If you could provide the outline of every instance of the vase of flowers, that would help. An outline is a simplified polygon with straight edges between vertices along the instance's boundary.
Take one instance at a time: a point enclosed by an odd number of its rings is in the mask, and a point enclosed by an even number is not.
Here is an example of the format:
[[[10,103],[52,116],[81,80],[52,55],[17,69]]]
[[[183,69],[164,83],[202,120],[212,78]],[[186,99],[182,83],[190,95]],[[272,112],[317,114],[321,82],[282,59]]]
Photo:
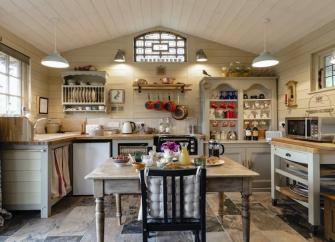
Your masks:
[[[179,145],[172,141],[166,141],[168,142],[164,142],[161,146],[161,151],[162,149],[164,153],[163,155],[164,159],[169,162],[172,161],[172,160],[174,156],[174,152],[178,152],[179,148]]]

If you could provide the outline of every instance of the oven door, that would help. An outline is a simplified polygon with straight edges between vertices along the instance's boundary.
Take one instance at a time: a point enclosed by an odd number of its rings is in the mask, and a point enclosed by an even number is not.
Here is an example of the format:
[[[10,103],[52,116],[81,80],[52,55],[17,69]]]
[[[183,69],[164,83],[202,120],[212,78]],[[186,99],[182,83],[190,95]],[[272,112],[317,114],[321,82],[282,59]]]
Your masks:
[[[306,139],[307,137],[307,123],[305,118],[287,118],[286,121],[286,135],[289,137],[295,138]],[[310,127],[310,123],[309,121],[309,125]],[[310,128],[309,129],[310,131]]]

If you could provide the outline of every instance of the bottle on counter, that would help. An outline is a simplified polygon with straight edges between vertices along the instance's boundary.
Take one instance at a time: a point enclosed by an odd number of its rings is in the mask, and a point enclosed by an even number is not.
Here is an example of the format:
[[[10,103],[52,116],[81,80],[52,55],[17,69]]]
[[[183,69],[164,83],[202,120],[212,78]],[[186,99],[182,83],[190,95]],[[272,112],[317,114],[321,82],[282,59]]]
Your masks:
[[[257,126],[255,125],[252,130],[252,140],[256,140],[257,141],[259,137],[259,134]]]
[[[162,119],[160,120],[159,129],[159,133],[165,133],[165,127],[164,120]]]
[[[248,140],[252,140],[252,131],[250,125],[248,124],[245,130],[245,139]]]

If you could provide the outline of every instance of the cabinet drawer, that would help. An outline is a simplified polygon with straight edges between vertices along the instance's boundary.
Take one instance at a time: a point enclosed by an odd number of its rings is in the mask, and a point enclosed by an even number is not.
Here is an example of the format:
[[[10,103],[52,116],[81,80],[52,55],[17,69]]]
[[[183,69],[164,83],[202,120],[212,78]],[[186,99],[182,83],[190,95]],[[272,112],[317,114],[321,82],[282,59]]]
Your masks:
[[[308,159],[308,154],[307,154],[303,152],[298,151],[285,148],[275,147],[274,150],[274,154],[285,159],[293,161],[300,163],[302,163],[306,164]]]

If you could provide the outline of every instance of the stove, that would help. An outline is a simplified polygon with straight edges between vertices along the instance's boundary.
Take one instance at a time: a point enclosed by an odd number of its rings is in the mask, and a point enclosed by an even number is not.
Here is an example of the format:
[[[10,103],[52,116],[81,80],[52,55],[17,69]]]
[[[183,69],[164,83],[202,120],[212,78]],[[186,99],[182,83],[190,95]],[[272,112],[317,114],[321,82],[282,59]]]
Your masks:
[[[163,152],[160,148],[163,143],[168,141],[172,141],[178,143],[176,144],[184,143],[188,143],[188,151],[190,155],[203,155],[203,144],[202,140],[195,136],[191,135],[179,135],[163,134],[159,134],[161,135],[154,136],[154,144],[156,147],[156,151],[159,152]]]

